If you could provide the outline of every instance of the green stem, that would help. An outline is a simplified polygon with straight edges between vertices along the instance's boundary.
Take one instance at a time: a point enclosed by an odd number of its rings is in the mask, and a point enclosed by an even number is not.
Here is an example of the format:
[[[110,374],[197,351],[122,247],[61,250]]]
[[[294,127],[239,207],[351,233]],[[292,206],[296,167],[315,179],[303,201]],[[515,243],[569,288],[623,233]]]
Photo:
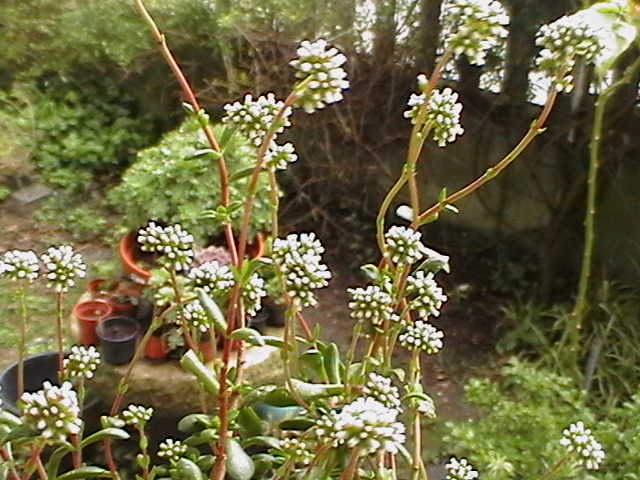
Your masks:
[[[345,378],[344,380],[346,400],[349,401],[351,398],[351,393],[350,389],[351,377],[350,372],[351,366],[355,357],[355,353],[357,346],[362,330],[362,321],[358,320],[354,326],[352,333],[352,338],[350,346],[347,354],[347,358],[345,372]]]
[[[24,391],[24,359],[26,352],[27,324],[26,290],[21,282],[17,292],[20,308],[20,341],[18,351],[18,367],[17,390],[17,398],[21,397]]]
[[[437,203],[424,212],[417,216],[414,220],[417,226],[423,225],[434,219],[447,205],[451,205],[464,198],[498,175],[514,161],[529,145],[537,136],[543,132],[543,127],[550,114],[558,93],[554,86],[551,87],[549,95],[540,115],[514,149],[510,152],[494,166],[487,169],[485,173],[469,184],[447,197],[442,201]]]
[[[613,95],[618,89],[630,82],[635,74],[640,68],[640,57],[628,67],[621,78],[603,91],[598,97],[596,102],[591,137],[588,182],[588,188],[584,228],[585,240],[577,296],[571,317],[570,334],[570,342],[568,350],[573,359],[577,359],[579,339],[579,333],[582,328],[586,314],[589,308],[588,301],[589,286],[591,274],[593,250],[595,242],[596,201],[597,197],[597,178],[600,161],[600,153],[605,117],[607,106]]]
[[[279,233],[278,210],[279,212],[279,194],[277,181],[275,173],[275,168],[270,167],[268,171],[269,180],[270,184],[271,206],[271,235],[272,239],[276,239],[278,237]]]
[[[561,458],[539,479],[542,480],[547,480],[553,476],[561,466],[565,464],[568,460],[570,458],[569,455],[565,455],[565,456]]]
[[[350,460],[346,468],[341,475],[340,480],[352,480],[355,476],[359,460],[359,452],[358,448],[354,448],[351,452]]]
[[[64,354],[63,331],[63,325],[62,321],[63,311],[63,292],[57,292],[57,301],[56,305],[57,309],[56,322],[56,332],[58,348],[58,370],[59,378],[61,379],[65,378],[64,371]]]

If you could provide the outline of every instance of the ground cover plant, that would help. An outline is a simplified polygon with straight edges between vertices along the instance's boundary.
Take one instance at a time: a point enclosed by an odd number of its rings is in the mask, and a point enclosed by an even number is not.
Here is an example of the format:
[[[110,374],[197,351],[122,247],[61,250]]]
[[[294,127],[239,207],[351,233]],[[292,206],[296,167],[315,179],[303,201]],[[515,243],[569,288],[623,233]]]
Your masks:
[[[225,131],[218,133],[192,91],[157,25],[141,0],[133,2],[182,88],[190,121],[198,125],[208,145],[196,155],[215,164],[220,187],[215,217],[226,239],[232,265],[212,261],[193,268],[194,236],[182,224],[150,222],[136,234],[143,251],[155,254],[170,287],[169,301],[155,316],[121,382],[110,412],[101,418],[101,431],[85,432],[81,413],[88,381],[93,377],[99,358],[94,348],[76,348],[64,359],[62,333],[65,291],[86,274],[86,265],[70,245],[53,246],[38,258],[34,252],[10,251],[3,254],[0,273],[24,289],[41,275],[56,298],[56,335],[61,386],[44,383],[40,391],[23,393],[18,416],[3,410],[1,435],[2,475],[13,480],[38,476],[41,480],[121,477],[112,444],[138,434],[137,478],[221,479],[427,479],[422,446],[424,425],[436,416],[434,401],[424,390],[421,372],[424,355],[435,355],[444,347],[443,334],[431,322],[448,299],[438,280],[450,269],[448,256],[424,245],[420,228],[457,209],[455,204],[500,175],[541,134],[558,95],[572,88],[571,72],[577,59],[598,63],[610,57],[602,38],[579,13],[540,28],[539,41],[542,48],[537,67],[550,80],[546,101],[517,146],[474,181],[450,194],[445,188],[432,206],[421,205],[416,168],[426,141],[445,147],[463,133],[459,95],[450,87],[440,85],[441,73],[451,59],[464,55],[470,63],[483,64],[487,51],[507,35],[508,16],[498,2],[450,0],[446,47],[431,74],[418,74],[416,92],[411,94],[404,116],[412,130],[403,171],[382,202],[375,222],[380,262],[362,266],[368,282],[348,289],[353,335],[349,351],[341,353],[335,343],[325,341],[305,321],[304,310],[317,305],[316,290],[326,286],[332,275],[323,260],[324,246],[313,232],[281,233],[278,220],[279,196],[276,173],[298,159],[292,144],[280,140],[294,110],[318,115],[325,106],[341,101],[348,84],[344,55],[325,40],[303,40],[290,64],[297,80],[288,96],[280,101],[274,94],[248,95],[224,108]],[[215,406],[186,416],[177,427],[188,436],[184,441],[164,438],[155,458],[151,456],[146,428],[154,406],[125,404],[129,378],[146,343],[172,313],[176,315],[188,350],[179,363],[194,376],[204,395],[215,399]],[[534,466],[515,457],[504,469],[525,478],[578,477],[606,465],[606,451],[588,426],[597,419],[581,408],[575,418],[565,412],[554,426],[547,424],[544,454]],[[248,348],[267,344],[280,349],[285,374],[283,384],[256,388],[243,380],[243,359]],[[255,162],[245,173],[247,187],[242,201],[233,203],[228,150],[237,134],[254,149]],[[279,297],[286,308],[283,338],[264,335],[248,326],[248,320],[258,312],[267,291]],[[268,254],[263,258],[245,258],[259,188],[269,193]],[[446,463],[447,479],[474,479],[480,475],[466,458],[451,457]],[[211,366],[203,363],[198,340],[204,332],[222,341],[217,360]],[[398,211],[405,224],[387,225],[394,199],[406,187],[411,203]],[[107,465],[84,465],[84,448],[102,441]],[[629,12],[623,6],[600,5],[614,26]],[[539,372],[525,371],[525,380],[551,394]],[[407,368],[394,364],[394,350],[405,349],[410,358]],[[504,399],[485,385],[483,391],[506,410]],[[579,336],[567,335],[572,360]],[[27,317],[23,305],[20,326],[23,333]],[[66,471],[62,459],[71,457],[72,467]],[[22,359],[25,342],[22,333],[19,350]],[[472,441],[462,452],[470,456]],[[505,372],[518,379],[516,369]],[[45,447],[53,452],[44,460]],[[579,403],[579,391],[571,400]]]

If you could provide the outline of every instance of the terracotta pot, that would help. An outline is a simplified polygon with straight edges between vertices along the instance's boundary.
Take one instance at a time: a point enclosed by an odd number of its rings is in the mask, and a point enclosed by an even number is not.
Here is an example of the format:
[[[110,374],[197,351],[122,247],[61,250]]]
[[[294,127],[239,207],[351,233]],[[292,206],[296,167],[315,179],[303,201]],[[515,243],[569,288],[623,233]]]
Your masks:
[[[73,309],[73,314],[78,321],[79,327],[80,342],[85,346],[97,344],[98,340],[96,333],[96,327],[101,320],[111,315],[112,311],[112,307],[106,301],[97,299],[93,300],[82,301],[76,304]]]
[[[161,360],[166,359],[169,352],[169,347],[165,337],[162,335],[151,335],[145,347],[145,357],[151,360]]]
[[[214,350],[213,345],[210,338],[206,338],[201,340],[198,344],[199,351],[202,353],[205,362],[209,362],[213,360],[214,356]]]
[[[129,275],[133,281],[142,284],[147,284],[151,277],[151,272],[142,267],[139,263],[137,241],[137,231],[131,231],[122,238],[119,245],[119,253],[125,270]]]

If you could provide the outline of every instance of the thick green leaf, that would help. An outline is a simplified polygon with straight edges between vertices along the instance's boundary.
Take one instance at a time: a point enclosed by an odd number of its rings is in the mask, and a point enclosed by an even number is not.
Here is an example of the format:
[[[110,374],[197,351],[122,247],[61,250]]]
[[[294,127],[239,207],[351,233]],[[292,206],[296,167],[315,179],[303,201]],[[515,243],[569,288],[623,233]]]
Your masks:
[[[211,471],[214,465],[215,461],[215,457],[210,454],[206,454],[208,455],[201,455],[196,462],[201,471],[206,472]]]
[[[332,342],[323,349],[324,357],[325,368],[330,382],[337,384],[341,383],[341,369],[342,367],[340,359],[340,353],[337,344]]]
[[[19,417],[14,415],[8,411],[0,409],[0,424],[9,426],[10,427],[16,427],[22,423]]]
[[[310,401],[318,399],[341,394],[344,390],[344,385],[340,384],[313,384],[295,379],[291,379],[291,386],[302,399]]]
[[[218,428],[209,428],[204,430],[197,434],[188,437],[185,441],[186,444],[192,446],[197,446],[201,445],[210,444],[218,440]]]
[[[380,277],[380,272],[377,266],[372,264],[365,264],[367,265],[362,265],[360,268],[362,271],[372,282],[376,283],[379,281]]]
[[[93,466],[84,466],[86,467],[81,467],[68,472],[58,477],[57,476],[57,480],[76,480],[92,478],[111,478],[111,471],[99,467]]]
[[[240,179],[250,176],[253,172],[255,168],[253,165],[252,167],[248,167],[240,170],[236,172],[229,177],[229,181],[232,183]]]
[[[34,430],[30,427],[26,425],[21,424],[11,429],[11,431],[6,435],[0,439],[0,444],[17,441],[26,440],[38,436],[38,432]]]
[[[197,354],[192,350],[190,350],[184,354],[180,361],[180,363],[184,369],[193,374],[200,382],[206,391],[212,395],[217,395],[219,391],[219,384],[212,371],[208,368],[198,359]]]
[[[303,408],[299,406],[293,406],[279,407],[263,403],[259,403],[254,406],[254,409],[261,419],[273,425],[276,425],[285,420],[296,417],[304,412]]]
[[[229,338],[244,341],[252,345],[257,346],[263,346],[266,344],[261,334],[257,330],[250,328],[246,327],[234,330],[229,336]]]
[[[250,436],[261,435],[264,430],[264,426],[262,421],[255,411],[252,407],[248,406],[249,407],[244,407],[239,410],[237,421],[241,428]]]
[[[265,478],[265,475],[272,469],[276,459],[273,455],[268,454],[264,453],[260,453],[252,456],[253,461],[255,467],[254,478]]]
[[[272,448],[276,449],[280,447],[280,441],[278,438],[270,436],[255,436],[250,438],[243,442],[243,447],[246,448],[256,446],[267,448]]]
[[[63,458],[72,451],[74,450],[73,446],[69,444],[58,447],[53,453],[52,453],[48,460],[46,464],[46,468],[47,474],[50,479],[56,478],[58,474],[59,466]]]
[[[180,458],[177,463],[175,469],[175,475],[171,475],[174,480],[204,480],[205,478],[201,470],[196,463],[188,459],[184,458]]]
[[[208,415],[204,414],[195,413],[186,416],[181,419],[178,424],[178,430],[184,433],[190,433],[214,426],[215,422],[212,421],[212,417]]]
[[[101,416],[100,421],[103,429],[112,428],[123,428],[126,424],[123,420],[117,417],[107,416]]]
[[[202,289],[197,289],[198,298],[207,316],[217,330],[224,334],[227,329],[227,323],[222,311],[214,300]]]
[[[278,428],[282,430],[286,430],[305,431],[313,427],[316,423],[315,421],[307,417],[295,417],[284,420],[278,424]]]
[[[112,427],[110,428],[103,429],[85,438],[80,445],[82,449],[92,444],[103,440],[114,439],[125,440],[130,438],[130,435],[125,431],[121,429]]]
[[[234,480],[251,480],[255,471],[255,467],[253,461],[236,440],[232,438],[226,441],[226,451],[227,455],[226,464],[227,475]]]

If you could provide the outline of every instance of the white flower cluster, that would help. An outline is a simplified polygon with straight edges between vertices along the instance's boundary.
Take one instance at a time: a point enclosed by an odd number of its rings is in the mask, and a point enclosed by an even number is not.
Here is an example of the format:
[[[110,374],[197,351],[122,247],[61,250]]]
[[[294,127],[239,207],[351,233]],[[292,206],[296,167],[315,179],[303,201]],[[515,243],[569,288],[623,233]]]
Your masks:
[[[326,265],[322,263],[322,254],[324,250],[319,240],[315,237],[315,233],[311,233],[291,234],[284,239],[278,238],[274,240],[272,257],[275,264],[283,276],[287,293],[302,307],[315,306],[317,302],[313,290],[327,286],[331,275]]]
[[[63,245],[56,247],[50,247],[41,257],[43,263],[46,269],[45,275],[48,280],[48,287],[54,287],[57,292],[66,292],[68,288],[74,286],[76,278],[83,278],[86,273],[86,268],[81,255],[74,252],[72,246],[68,245]]]
[[[441,6],[444,44],[445,50],[452,49],[456,57],[464,53],[471,64],[482,66],[485,62],[487,51],[498,49],[508,36],[508,32],[505,26],[509,25],[509,17],[500,2],[493,0],[446,0]]]
[[[64,371],[67,376],[71,378],[75,377],[79,378],[83,377],[87,379],[93,378],[95,372],[100,364],[100,354],[94,346],[90,346],[88,347],[75,345],[71,347],[71,352],[64,360]]]
[[[27,280],[31,283],[38,278],[39,272],[39,265],[37,256],[34,251],[11,250],[4,253],[0,259],[0,276],[14,280]]]
[[[412,124],[416,124],[421,107],[426,104],[426,111],[425,122],[431,126],[434,139],[440,147],[444,147],[448,143],[454,142],[457,136],[463,134],[465,130],[461,127],[460,120],[460,114],[463,108],[462,104],[458,102],[458,93],[447,87],[441,91],[437,90],[432,91],[428,99],[425,94],[412,94],[408,102],[410,109],[404,112],[405,118],[410,118]]]
[[[473,469],[472,465],[469,464],[467,460],[463,458],[459,460],[455,457],[451,457],[449,461],[445,466],[447,473],[445,480],[473,480],[478,478],[479,476],[478,472]]]
[[[350,317],[360,320],[368,320],[375,326],[381,326],[386,320],[394,318],[393,311],[393,301],[392,297],[378,286],[371,285],[364,288],[350,288],[346,290],[351,296],[351,300],[348,305],[351,310]]]
[[[427,396],[427,398],[421,399],[417,401],[416,408],[417,412],[428,419],[433,420],[437,417],[435,404],[432,398]]]
[[[288,437],[280,440],[279,449],[286,453],[289,459],[293,460],[297,464],[308,465],[314,460],[315,456],[308,444],[305,441],[295,437]]]
[[[251,317],[255,316],[262,308],[262,304],[261,302],[262,298],[267,296],[264,279],[260,277],[257,273],[254,273],[249,280],[249,281],[242,291],[242,295],[247,315]]]
[[[183,270],[187,270],[192,262],[194,257],[193,246],[194,238],[178,224],[163,227],[150,220],[147,226],[139,230],[137,240],[142,251],[156,253],[160,254],[159,263],[168,268],[173,268],[178,271]]]
[[[601,35],[598,31],[580,11],[576,14],[562,17],[554,22],[542,26],[537,33],[536,44],[542,48],[536,59],[536,67],[554,79],[562,71],[565,75],[561,78],[556,78],[558,91],[571,92],[573,78],[570,72],[574,65],[576,57],[582,57],[588,63],[592,63],[602,51],[604,47],[601,40]]]
[[[412,325],[408,325],[399,338],[400,344],[411,350],[418,349],[422,350],[428,354],[436,354],[443,346],[442,338],[445,335],[427,322],[419,320]]]
[[[600,464],[604,461],[605,453],[601,445],[592,434],[590,429],[587,429],[582,421],[580,421],[571,425],[563,431],[563,437],[559,442],[566,448],[568,452],[576,452],[579,463],[589,470],[595,470],[599,468]]]
[[[265,154],[266,166],[269,168],[273,168],[277,170],[285,170],[289,163],[294,163],[298,158],[292,143],[288,142],[282,145],[271,145]]]
[[[329,441],[334,448],[344,445],[348,448],[358,448],[362,456],[381,452],[397,453],[399,447],[405,443],[405,426],[397,420],[398,410],[387,407],[377,400],[367,397],[360,397],[343,407],[340,413],[334,410],[318,420],[316,431],[317,437],[325,442]]]
[[[153,414],[153,407],[145,407],[141,405],[130,404],[120,415],[124,421],[126,425],[133,426],[137,428],[143,428],[146,424],[151,418]]]
[[[201,288],[208,293],[212,293],[219,295],[226,293],[235,283],[233,275],[229,267],[221,264],[216,260],[206,262],[199,266],[191,269],[188,274],[191,285],[195,288]]]
[[[78,434],[81,430],[83,423],[79,416],[80,412],[76,393],[69,382],[65,382],[59,387],[47,382],[43,382],[43,389],[34,393],[24,393],[21,398],[24,423],[37,430],[46,441],[51,442],[64,441],[69,434]]]
[[[373,398],[388,408],[399,410],[401,409],[400,395],[397,387],[393,386],[390,378],[382,376],[372,372],[369,376],[362,390],[363,395]]]
[[[237,101],[232,104],[226,104],[224,107],[226,114],[222,121],[237,127],[240,132],[254,145],[258,148],[262,143],[264,138],[280,110],[284,107],[284,102],[277,100],[273,93],[267,93],[266,96],[261,96],[254,100],[251,94],[245,95],[243,103]],[[284,112],[280,121],[276,128],[275,133],[279,133],[283,132],[285,128],[291,125],[288,118],[291,113],[291,109],[287,108]]]
[[[402,226],[392,226],[385,235],[386,243],[387,248],[385,254],[393,262],[397,264],[412,264],[421,259],[428,251],[421,241],[421,233],[410,228]]]
[[[174,440],[172,438],[168,438],[161,442],[158,448],[158,452],[157,453],[158,457],[163,458],[171,462],[176,462],[182,457],[186,454],[188,447],[180,441]]]
[[[413,310],[416,310],[421,317],[426,318],[429,316],[439,316],[442,304],[448,300],[442,289],[436,282],[433,273],[426,273],[423,271],[418,271],[407,277],[407,295],[412,298],[409,303],[409,307]]]
[[[190,326],[199,330],[200,332],[205,333],[210,329],[210,322],[204,309],[200,301],[196,299],[183,306],[180,313],[180,319]]]
[[[464,134],[464,130],[460,124],[460,114],[463,107],[461,103],[458,103],[458,94],[448,87],[441,90],[434,90],[429,97],[427,104],[427,122],[432,123],[433,133],[433,137],[439,147],[444,147],[448,143],[455,142],[456,136]]]
[[[290,65],[296,70],[296,77],[302,81],[307,80],[306,87],[300,93],[295,105],[302,107],[308,113],[312,113],[317,109],[322,109],[325,105],[340,101],[343,97],[342,90],[349,88],[349,83],[346,79],[347,73],[342,67],[346,60],[345,56],[334,47],[329,47],[325,40],[321,39],[314,42],[303,41],[297,50],[298,58],[291,61]]]

